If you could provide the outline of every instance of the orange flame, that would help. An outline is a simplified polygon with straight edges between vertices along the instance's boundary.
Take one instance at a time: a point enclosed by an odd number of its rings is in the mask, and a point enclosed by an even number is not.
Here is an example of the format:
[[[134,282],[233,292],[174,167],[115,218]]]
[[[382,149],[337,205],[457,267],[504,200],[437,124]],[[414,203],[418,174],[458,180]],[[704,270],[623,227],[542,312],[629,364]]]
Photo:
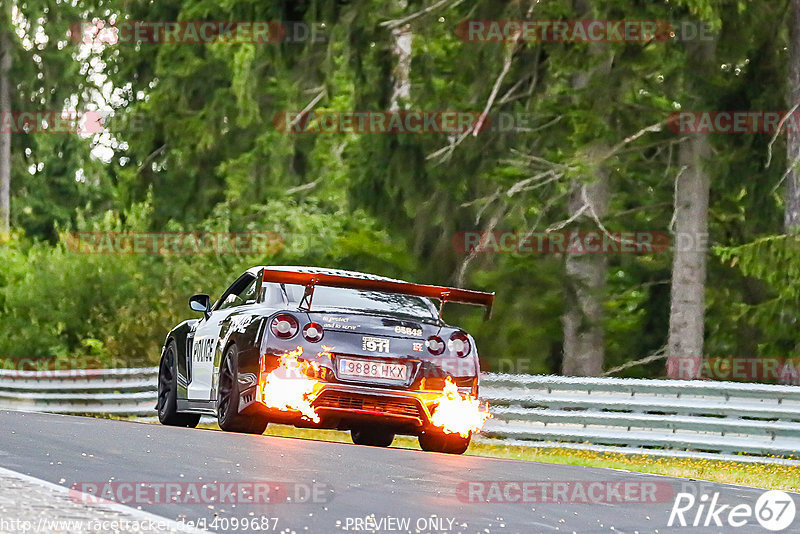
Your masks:
[[[262,379],[261,387],[262,395],[262,402],[268,407],[284,411],[300,411],[304,417],[314,422],[320,422],[319,417],[311,404],[316,396],[315,387],[319,382],[309,377],[308,373],[314,375],[319,366],[314,362],[302,361],[298,360],[304,351],[299,345],[295,350],[286,353],[279,359],[279,366]]]
[[[482,428],[486,420],[492,416],[488,411],[488,402],[485,410],[481,410],[479,401],[470,397],[462,397],[452,379],[448,376],[441,397],[437,400],[438,404],[431,418],[432,424],[443,429],[447,433],[456,433],[466,438],[470,432],[477,432]]]

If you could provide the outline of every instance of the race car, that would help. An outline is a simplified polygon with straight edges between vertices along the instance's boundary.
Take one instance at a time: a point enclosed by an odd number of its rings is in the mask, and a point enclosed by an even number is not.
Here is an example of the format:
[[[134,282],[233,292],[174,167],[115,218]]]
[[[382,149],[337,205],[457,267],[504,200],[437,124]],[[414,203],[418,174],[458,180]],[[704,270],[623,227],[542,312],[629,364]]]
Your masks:
[[[445,301],[483,306],[489,318],[495,293],[410,283],[364,273],[320,268],[259,266],[248,269],[213,304],[206,293],[190,297],[190,308],[204,317],[182,322],[166,334],[159,367],[157,414],[162,424],[195,428],[202,414],[215,416],[223,431],[262,434],[270,422],[306,427],[349,431],[354,444],[387,447],[397,434],[417,436],[422,450],[460,454],[467,449],[472,435],[490,415],[478,403],[479,358],[473,337],[464,331],[443,322],[441,314]]]

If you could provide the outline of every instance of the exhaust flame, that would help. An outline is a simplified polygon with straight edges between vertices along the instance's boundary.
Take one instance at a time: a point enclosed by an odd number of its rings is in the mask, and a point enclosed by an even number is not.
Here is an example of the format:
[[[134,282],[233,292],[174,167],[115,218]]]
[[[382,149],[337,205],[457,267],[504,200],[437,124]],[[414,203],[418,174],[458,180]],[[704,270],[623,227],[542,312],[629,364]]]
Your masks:
[[[311,404],[316,396],[315,387],[319,382],[309,377],[308,374],[315,375],[319,367],[315,362],[301,361],[299,359],[303,352],[302,347],[298,346],[295,350],[287,352],[280,358],[278,367],[261,379],[262,402],[268,407],[284,411],[300,411],[304,417],[314,422],[320,422],[319,417]]]
[[[470,397],[463,398],[451,378],[447,377],[441,398],[437,399],[438,405],[433,413],[431,420],[432,424],[442,429],[447,433],[456,433],[466,438],[470,432],[479,432],[486,420],[492,416],[488,411],[488,403],[485,410],[481,410],[479,401]]]

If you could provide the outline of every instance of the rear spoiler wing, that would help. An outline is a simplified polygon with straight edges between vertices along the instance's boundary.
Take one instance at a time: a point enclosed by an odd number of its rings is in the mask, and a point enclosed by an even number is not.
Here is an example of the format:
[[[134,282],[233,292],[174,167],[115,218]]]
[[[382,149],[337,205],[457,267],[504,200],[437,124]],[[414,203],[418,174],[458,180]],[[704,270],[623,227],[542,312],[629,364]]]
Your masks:
[[[305,302],[305,308],[310,309],[315,285],[366,290],[379,292],[409,295],[437,299],[441,302],[439,312],[441,318],[442,307],[446,301],[486,307],[486,319],[490,318],[495,294],[464,289],[387,280],[380,280],[315,273],[309,273],[264,269],[262,279],[263,283],[276,283],[302,285],[306,288],[301,307]]]

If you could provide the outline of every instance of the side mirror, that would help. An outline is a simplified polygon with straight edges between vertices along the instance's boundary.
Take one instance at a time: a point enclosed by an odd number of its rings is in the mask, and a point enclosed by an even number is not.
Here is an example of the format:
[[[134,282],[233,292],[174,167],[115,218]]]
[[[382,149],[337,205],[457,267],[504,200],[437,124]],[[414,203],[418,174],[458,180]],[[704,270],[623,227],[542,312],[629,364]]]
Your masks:
[[[210,312],[211,304],[209,295],[205,294],[199,294],[192,296],[189,300],[190,307],[193,311],[202,312],[207,318]]]

